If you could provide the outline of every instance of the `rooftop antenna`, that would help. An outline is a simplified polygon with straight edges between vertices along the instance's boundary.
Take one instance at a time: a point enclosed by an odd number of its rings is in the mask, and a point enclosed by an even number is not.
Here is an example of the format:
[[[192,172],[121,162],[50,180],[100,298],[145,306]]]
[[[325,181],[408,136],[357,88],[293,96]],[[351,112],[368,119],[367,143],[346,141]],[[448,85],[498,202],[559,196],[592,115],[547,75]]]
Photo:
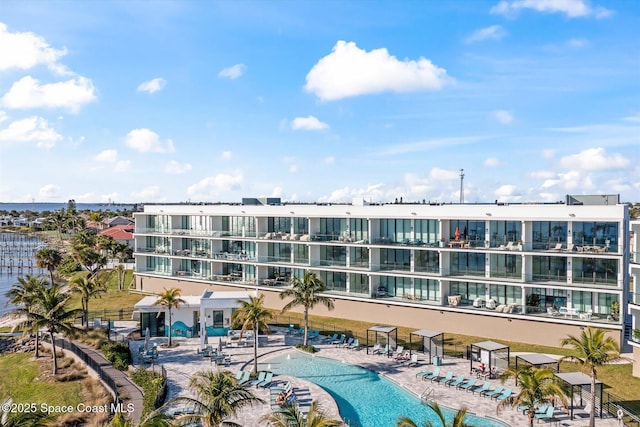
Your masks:
[[[465,174],[464,173],[464,169],[460,169],[460,204],[463,204],[464,202],[464,190],[463,183]]]

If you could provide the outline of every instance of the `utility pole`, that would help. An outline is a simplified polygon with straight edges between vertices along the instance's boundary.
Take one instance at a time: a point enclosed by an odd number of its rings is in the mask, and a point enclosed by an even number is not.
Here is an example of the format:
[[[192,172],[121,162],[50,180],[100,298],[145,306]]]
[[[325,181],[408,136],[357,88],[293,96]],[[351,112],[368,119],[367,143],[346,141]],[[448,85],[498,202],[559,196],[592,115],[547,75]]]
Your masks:
[[[464,169],[460,169],[460,204],[463,204],[464,202],[464,188],[463,184],[464,178]]]

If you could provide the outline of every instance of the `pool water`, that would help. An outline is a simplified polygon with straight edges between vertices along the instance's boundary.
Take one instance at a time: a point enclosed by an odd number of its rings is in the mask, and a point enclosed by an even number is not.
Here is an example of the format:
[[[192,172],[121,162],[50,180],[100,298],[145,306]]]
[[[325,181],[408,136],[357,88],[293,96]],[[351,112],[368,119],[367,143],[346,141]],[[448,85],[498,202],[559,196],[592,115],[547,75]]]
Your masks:
[[[270,366],[271,372],[300,378],[319,385],[329,393],[337,403],[342,417],[353,425],[368,427],[385,427],[396,426],[398,417],[407,416],[419,425],[423,425],[426,419],[437,425],[441,423],[432,410],[421,403],[418,398],[389,380],[371,371],[359,367],[320,357],[314,357],[298,352],[294,352],[269,359],[262,364],[261,369],[266,369]],[[509,425],[492,419],[468,415],[464,421],[475,427],[504,427]],[[451,421],[455,411],[441,407],[447,421]]]

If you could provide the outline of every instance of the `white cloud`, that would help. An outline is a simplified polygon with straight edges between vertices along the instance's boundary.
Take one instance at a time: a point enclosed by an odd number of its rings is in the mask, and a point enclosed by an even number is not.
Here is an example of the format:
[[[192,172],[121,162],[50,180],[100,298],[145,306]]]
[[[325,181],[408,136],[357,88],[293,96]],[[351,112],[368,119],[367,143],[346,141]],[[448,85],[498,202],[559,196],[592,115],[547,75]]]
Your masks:
[[[568,169],[591,171],[626,168],[630,163],[629,159],[620,154],[614,154],[608,155],[603,147],[597,147],[584,150],[579,153],[563,157],[559,162],[562,167]]]
[[[57,186],[53,184],[47,184],[40,188],[38,192],[37,199],[39,200],[55,198],[58,194],[60,188]]]
[[[512,123],[514,119],[513,114],[506,110],[496,110],[492,112],[492,116],[499,122],[503,124],[510,124]]]
[[[131,161],[129,160],[120,160],[115,164],[114,171],[119,173],[126,172],[130,170],[131,170]]]
[[[207,177],[188,187],[187,193],[191,198],[204,200],[215,197],[224,192],[234,190],[240,189],[243,181],[243,175],[241,171],[237,171],[232,174],[219,173],[214,176]]]
[[[6,24],[0,23],[0,71],[8,70],[14,68],[23,70],[27,70],[41,64],[48,66],[53,71],[59,73],[65,69],[57,61],[67,53],[65,48],[58,50],[50,46],[45,39],[38,35],[30,32],[19,32],[13,33],[9,32]]]
[[[160,193],[160,186],[148,186],[139,191],[130,193],[133,200],[142,201],[147,201],[154,200]]]
[[[289,172],[292,173],[296,173],[297,171],[297,165],[294,164],[289,166]]]
[[[34,116],[29,118],[18,120],[11,123],[7,128],[0,130],[0,142],[37,142],[37,146],[43,148],[52,148],[56,142],[62,139],[62,135],[58,134],[55,130],[49,127],[47,120],[40,117]]]
[[[218,73],[218,77],[223,78],[228,78],[232,80],[236,79],[242,76],[245,72],[247,67],[243,64],[235,64],[235,65],[223,69]]]
[[[269,197],[282,197],[283,193],[283,191],[282,187],[278,186],[274,187]]]
[[[1,101],[4,106],[8,108],[18,109],[33,108],[64,108],[76,113],[85,105],[96,100],[95,89],[90,79],[83,77],[78,77],[67,81],[40,85],[39,81],[30,76],[26,76],[14,83],[7,93],[3,96]]]
[[[580,39],[574,38],[573,39],[569,39],[566,43],[567,47],[578,48],[582,48],[588,46],[589,44],[588,40],[584,39]]]
[[[384,184],[372,184],[364,188],[356,188],[352,189],[348,186],[335,190],[328,196],[319,197],[318,201],[324,203],[351,202],[355,198],[361,198],[370,201],[376,201],[383,200],[386,196],[383,191]]]
[[[474,32],[468,37],[465,40],[466,43],[473,43],[486,40],[499,40],[505,37],[508,33],[502,26],[498,25],[491,26],[479,29]]]
[[[550,179],[556,176],[555,172],[543,170],[538,170],[540,171],[533,171],[529,173],[529,176],[534,179]]]
[[[546,149],[542,151],[542,155],[544,158],[551,159],[555,157],[555,150],[551,149]]]
[[[498,159],[494,157],[490,157],[490,158],[485,159],[484,163],[483,163],[485,167],[497,167],[504,166],[504,163]]]
[[[129,132],[125,138],[125,142],[127,146],[137,151],[142,152],[171,153],[175,151],[173,143],[171,139],[167,139],[164,144],[161,142],[158,134],[146,128],[138,128],[140,129],[135,129]]]
[[[521,195],[518,190],[516,186],[511,184],[506,184],[501,186],[494,191],[494,194],[500,202],[515,202],[521,200]]]
[[[376,154],[383,156],[403,154],[417,152],[429,151],[437,148],[446,147],[476,143],[486,138],[487,137],[473,136],[468,137],[455,137],[435,139],[410,143],[392,145],[382,149]]]
[[[97,155],[94,159],[99,162],[108,163],[112,163],[116,162],[118,158],[118,154],[117,150],[113,149],[109,149],[103,151]]]
[[[151,80],[141,83],[137,88],[137,92],[147,92],[150,94],[152,94],[163,89],[166,85],[166,80],[162,78],[155,78]]]
[[[560,183],[562,181],[558,179],[546,179],[541,186],[541,188],[550,188],[554,187]]]
[[[605,18],[611,16],[612,11],[601,7],[592,8],[587,0],[502,0],[490,9],[490,14],[497,14],[507,16],[513,16],[523,9],[530,9],[538,12],[549,13],[563,13],[570,18],[585,17],[592,16],[596,18]]]
[[[8,119],[8,114],[7,116],[6,112],[0,110],[0,124]]]
[[[182,174],[191,171],[192,167],[192,165],[188,163],[184,163],[182,164],[174,160],[171,160],[165,167],[164,172],[170,174]]]
[[[335,157],[331,156],[327,156],[329,157],[325,157],[323,160],[325,164],[334,164],[336,160]]]
[[[439,168],[432,168],[429,174],[429,178],[433,180],[440,181],[458,180],[460,178],[459,171],[452,171]]]
[[[228,150],[227,151],[223,151],[221,156],[223,160],[228,160],[232,158],[232,152]]]
[[[451,80],[447,75],[445,69],[435,66],[431,61],[422,57],[417,60],[406,60],[401,61],[389,54],[386,48],[375,49],[369,52],[357,47],[354,42],[338,41],[330,54],[319,60],[307,74],[304,89],[308,92],[315,94],[321,100],[335,100],[343,98],[388,91],[397,92],[411,92],[421,90],[438,90]]]
[[[628,116],[623,118],[623,120],[632,122],[636,122],[640,123],[640,112],[636,112]]]
[[[305,130],[312,131],[321,130],[325,130],[329,128],[329,125],[321,121],[312,115],[307,117],[296,117],[291,123],[291,128],[294,130]]]

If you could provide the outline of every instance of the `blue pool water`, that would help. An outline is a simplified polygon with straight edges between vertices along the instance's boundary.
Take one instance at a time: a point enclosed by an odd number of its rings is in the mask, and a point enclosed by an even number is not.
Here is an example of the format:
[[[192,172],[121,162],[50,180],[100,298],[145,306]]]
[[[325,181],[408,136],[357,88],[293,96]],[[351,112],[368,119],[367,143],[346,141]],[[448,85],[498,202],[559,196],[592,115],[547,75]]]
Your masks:
[[[425,420],[429,420],[436,425],[440,425],[439,421],[432,410],[421,403],[419,399],[386,378],[363,368],[320,357],[314,357],[297,352],[283,355],[265,361],[262,365],[262,369],[267,369],[268,364],[274,373],[301,378],[321,386],[334,398],[344,419],[357,421],[357,425],[368,427],[385,427],[396,426],[398,416],[408,416],[419,425],[424,425]],[[470,415],[464,421],[475,427],[504,427],[509,425],[497,421]],[[455,411],[441,407],[448,422],[452,419]]]

